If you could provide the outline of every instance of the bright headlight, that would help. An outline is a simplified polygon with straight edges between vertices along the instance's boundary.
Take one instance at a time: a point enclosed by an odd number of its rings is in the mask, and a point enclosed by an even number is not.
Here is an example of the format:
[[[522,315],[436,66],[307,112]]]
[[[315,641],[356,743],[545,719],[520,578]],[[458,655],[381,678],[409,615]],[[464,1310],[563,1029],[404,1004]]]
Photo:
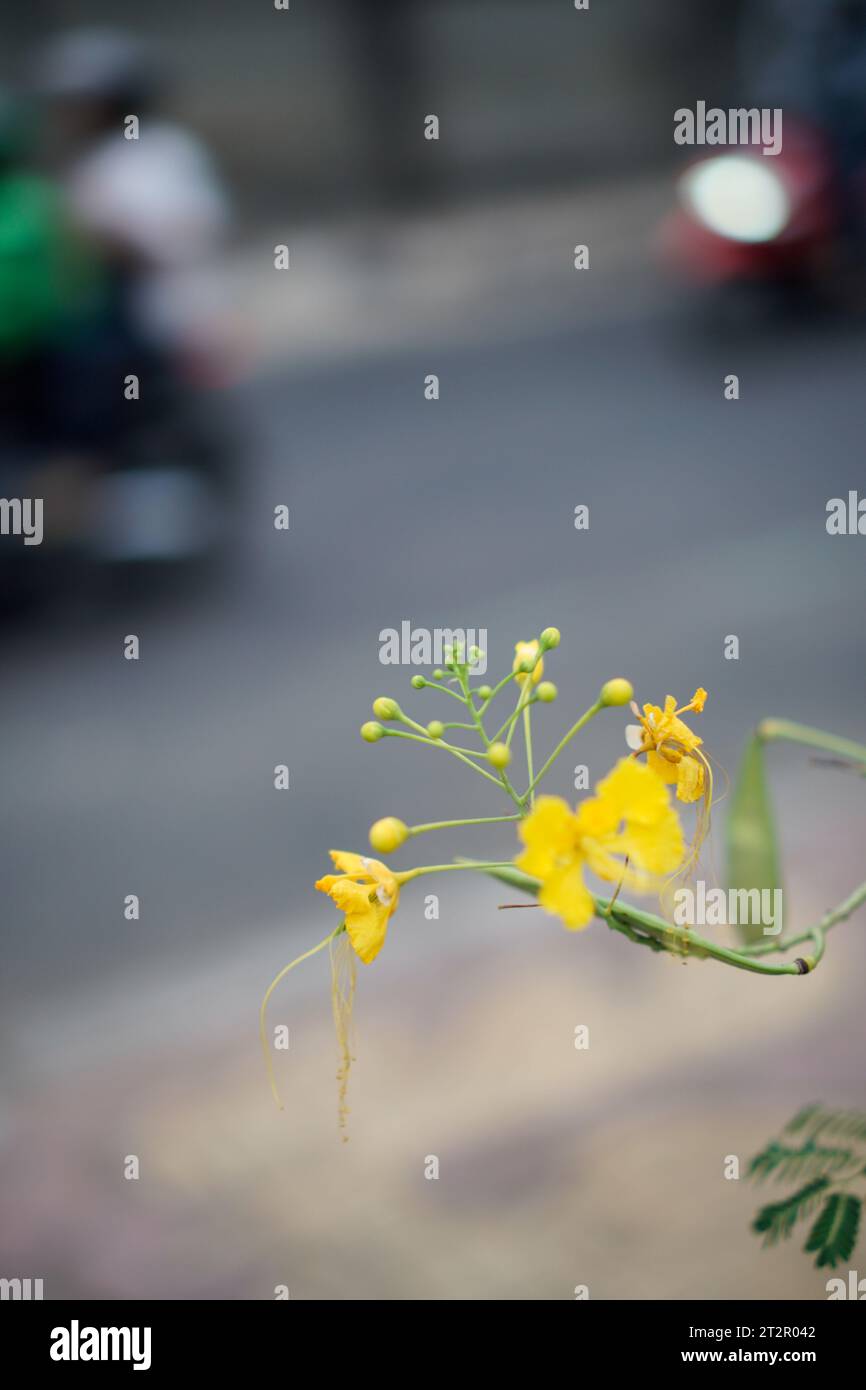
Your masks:
[[[790,201],[784,185],[778,175],[757,159],[731,153],[693,165],[681,178],[680,189],[684,202],[708,229],[720,236],[746,243],[770,242],[783,231],[790,217]]]

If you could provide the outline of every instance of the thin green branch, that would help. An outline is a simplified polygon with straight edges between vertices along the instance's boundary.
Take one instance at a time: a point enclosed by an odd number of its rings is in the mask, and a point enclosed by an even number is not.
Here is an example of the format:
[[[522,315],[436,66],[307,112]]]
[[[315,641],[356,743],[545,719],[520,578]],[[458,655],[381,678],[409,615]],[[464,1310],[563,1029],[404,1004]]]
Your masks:
[[[774,965],[766,963],[744,952],[723,947],[700,936],[692,930],[676,926],[653,914],[618,900],[611,908],[611,899],[594,895],[596,915],[613,929],[652,938],[659,946],[673,954],[701,958],[707,957],[748,972],[769,975],[800,975],[810,973],[821,959],[824,949],[824,931],[820,925],[810,929],[808,935],[815,947],[812,956]],[[510,864],[506,869],[486,870],[493,877],[534,896],[538,894],[540,882]]]
[[[500,779],[471,761],[471,757],[467,756],[460,750],[442,740],[434,740],[427,736],[423,737],[396,730],[386,730],[386,736],[404,738],[452,753],[454,756],[498,787],[503,787]],[[482,757],[483,753],[476,750],[468,750],[476,757]]]
[[[785,741],[818,749],[822,751],[866,765],[866,747],[856,742],[788,720],[771,718],[762,721],[757,728],[757,734],[764,742]]]
[[[509,815],[455,819],[417,825],[409,828],[409,835],[413,836],[431,831],[473,825],[497,823],[516,821],[522,818],[521,813],[509,814]]]
[[[844,901],[828,911],[817,923],[797,935],[784,938],[764,939],[742,948],[742,954],[756,956],[785,951],[810,939],[815,929],[823,934],[835,925],[851,916],[866,900],[866,881],[855,889]]]
[[[523,799],[525,803],[555,761],[570,741],[603,707],[600,697],[576,722],[556,747],[539,772],[532,781]]]
[[[530,804],[534,805],[535,797],[533,786],[533,757],[531,723],[531,709],[528,704],[524,709],[523,714],[524,731],[527,767],[527,772],[529,788],[528,795],[530,799]]]

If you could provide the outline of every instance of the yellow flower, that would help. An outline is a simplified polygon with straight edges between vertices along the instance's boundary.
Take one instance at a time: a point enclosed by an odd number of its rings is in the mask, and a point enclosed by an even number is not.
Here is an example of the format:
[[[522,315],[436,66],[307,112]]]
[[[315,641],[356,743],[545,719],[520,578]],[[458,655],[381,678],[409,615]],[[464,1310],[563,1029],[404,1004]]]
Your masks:
[[[541,679],[544,667],[543,659],[539,658],[540,647],[539,642],[534,639],[530,641],[520,641],[515,644],[515,657],[512,669],[515,674],[515,679],[521,686],[526,682],[529,672],[520,670],[521,666],[530,663],[539,657],[538,661],[531,673],[531,684],[536,686]]]
[[[330,854],[336,866],[343,873],[328,875],[317,881],[315,887],[328,894],[345,917],[346,929],[353,948],[364,963],[371,963],[382,948],[390,919],[397,907],[399,899],[398,878],[381,861],[347,852],[331,850]]]
[[[666,783],[677,785],[677,799],[689,803],[702,799],[709,785],[708,777],[709,767],[705,755],[698,751],[703,741],[678,717],[687,712],[702,712],[708,693],[699,687],[689,703],[677,709],[673,695],[667,695],[664,708],[645,703],[642,716],[636,706],[632,707],[639,721],[639,726],[629,726],[626,732],[627,740],[636,754],[646,753],[648,763]]]
[[[674,872],[683,859],[684,845],[680,822],[663,781],[647,766],[624,757],[597,787],[596,794],[580,803],[574,813],[561,797],[540,796],[533,810],[518,828],[526,849],[516,860],[517,866],[542,882],[538,902],[572,929],[584,928],[595,914],[594,899],[582,880],[585,867],[604,880],[625,884],[639,892],[657,891],[662,876]]]

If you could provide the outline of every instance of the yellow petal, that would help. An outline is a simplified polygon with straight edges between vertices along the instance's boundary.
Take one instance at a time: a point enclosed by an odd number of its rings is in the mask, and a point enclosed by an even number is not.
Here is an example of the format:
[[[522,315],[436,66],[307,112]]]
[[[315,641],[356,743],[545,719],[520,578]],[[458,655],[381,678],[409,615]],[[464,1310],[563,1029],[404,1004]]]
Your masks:
[[[568,929],[577,930],[587,926],[594,916],[595,906],[593,898],[583,882],[582,863],[576,856],[567,867],[555,870],[545,882],[539,896],[539,902],[548,911],[560,918]]]
[[[329,854],[337,868],[343,872],[355,876],[365,876],[377,881],[382,881],[385,877],[390,876],[390,870],[382,863],[375,859],[350,852],[331,850]]]
[[[668,796],[663,779],[654,768],[630,758],[622,758],[608,776],[599,783],[596,790],[597,799],[605,804],[617,822],[624,819],[651,820],[661,814],[668,804]]]
[[[331,852],[336,863],[348,865],[359,863],[375,866],[377,883],[370,878],[370,869],[362,867],[356,877],[367,877],[367,882],[358,882],[348,874],[326,875],[315,884],[319,890],[327,893],[345,918],[346,929],[353,947],[364,963],[370,963],[380,951],[385,939],[388,922],[396,909],[399,899],[399,888],[393,876],[381,862],[342,852]]]
[[[392,909],[368,903],[365,910],[352,910],[346,912],[346,927],[352,946],[362,961],[367,964],[373,961],[383,946]]]
[[[670,806],[651,824],[628,823],[622,837],[622,850],[628,856],[630,864],[654,876],[669,874],[675,871],[683,860],[685,849],[681,825],[675,810]]]
[[[518,826],[518,833],[527,849],[515,860],[518,867],[527,873],[544,879],[553,869],[557,861],[573,854],[576,842],[576,817],[562,797],[540,796],[531,812]]]
[[[699,800],[703,794],[704,784],[704,768],[698,759],[686,756],[682,758],[677,767],[677,798],[684,802],[689,803]]]
[[[675,784],[678,779],[677,769],[678,765],[669,761],[653,750],[647,752],[647,765],[667,784]]]
[[[518,684],[523,685],[527,678],[528,672],[519,672],[518,668],[525,662],[533,661],[539,652],[539,644],[537,640],[527,641],[522,641],[515,644],[515,657],[512,669],[516,674],[515,678]],[[537,662],[531,674],[532,685],[537,685],[541,679],[544,667],[543,658]]]

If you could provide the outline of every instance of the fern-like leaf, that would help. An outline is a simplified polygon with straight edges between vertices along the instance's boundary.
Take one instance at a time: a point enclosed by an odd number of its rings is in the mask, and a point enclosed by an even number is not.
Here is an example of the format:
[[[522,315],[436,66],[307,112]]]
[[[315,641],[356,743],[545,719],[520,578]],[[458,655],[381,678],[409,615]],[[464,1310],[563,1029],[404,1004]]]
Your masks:
[[[810,1122],[823,1113],[822,1108],[819,1104],[810,1104],[799,1111],[785,1127],[785,1132],[790,1133],[796,1133],[804,1129]]]
[[[858,1111],[828,1112],[820,1127],[822,1134],[866,1143],[866,1114]]]
[[[861,1161],[861,1157],[850,1149],[817,1145],[810,1139],[797,1148],[774,1142],[751,1160],[748,1176],[760,1180],[771,1175],[778,1181],[807,1181],[839,1171]]]
[[[800,1133],[809,1138],[816,1139],[819,1135],[842,1138],[857,1142],[866,1142],[866,1112],[850,1110],[831,1111],[816,1103],[803,1108],[786,1126],[786,1133]]]
[[[816,1254],[816,1264],[818,1268],[825,1266],[834,1267],[837,1263],[847,1261],[853,1252],[857,1237],[862,1203],[860,1198],[848,1193],[833,1193],[826,1200],[810,1232],[805,1248],[807,1252]]]
[[[753,1231],[764,1236],[764,1245],[773,1245],[781,1239],[789,1237],[795,1224],[812,1209],[829,1184],[826,1178],[819,1178],[805,1186],[782,1201],[770,1204],[760,1209],[752,1225]]]

